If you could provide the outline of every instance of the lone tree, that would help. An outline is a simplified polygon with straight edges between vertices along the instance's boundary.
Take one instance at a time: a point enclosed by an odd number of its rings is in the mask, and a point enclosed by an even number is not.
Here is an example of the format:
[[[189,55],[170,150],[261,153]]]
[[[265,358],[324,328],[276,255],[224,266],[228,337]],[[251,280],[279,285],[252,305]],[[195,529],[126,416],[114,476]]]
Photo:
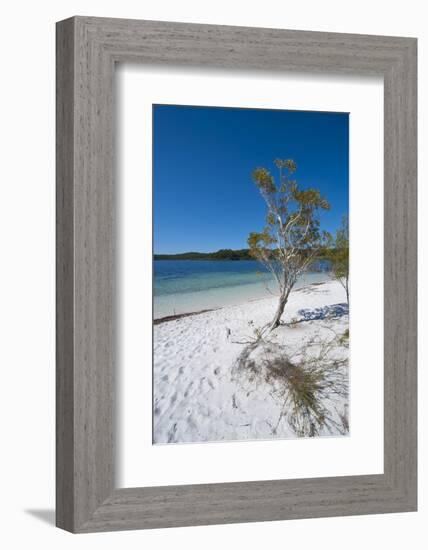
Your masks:
[[[330,236],[325,232],[320,232],[319,210],[328,210],[330,206],[327,200],[321,196],[319,190],[311,188],[304,190],[300,189],[292,176],[296,170],[296,163],[290,159],[285,160],[277,159],[273,161],[279,172],[277,181],[266,168],[258,168],[253,171],[252,176],[267,206],[266,226],[261,233],[251,232],[248,238],[248,243],[251,255],[258,260],[271,272],[279,287],[279,302],[274,317],[268,326],[270,331],[279,326],[281,318],[290,293],[298,278],[306,269],[318,254],[326,245]]]
[[[341,225],[337,231],[335,237],[326,252],[326,258],[332,263],[332,276],[337,280],[338,280],[345,290],[348,304],[349,306],[349,227],[348,216],[344,215],[342,218]]]

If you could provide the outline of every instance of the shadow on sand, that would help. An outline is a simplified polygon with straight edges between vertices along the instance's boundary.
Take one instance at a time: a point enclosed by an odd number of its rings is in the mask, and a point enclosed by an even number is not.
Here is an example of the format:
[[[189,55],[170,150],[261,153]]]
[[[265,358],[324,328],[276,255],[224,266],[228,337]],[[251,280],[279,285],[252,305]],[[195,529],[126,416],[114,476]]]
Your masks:
[[[308,308],[299,310],[298,313],[301,318],[298,322],[310,321],[314,320],[335,319],[343,316],[349,314],[349,307],[347,303],[338,303],[340,304],[328,305],[318,308],[310,309]]]

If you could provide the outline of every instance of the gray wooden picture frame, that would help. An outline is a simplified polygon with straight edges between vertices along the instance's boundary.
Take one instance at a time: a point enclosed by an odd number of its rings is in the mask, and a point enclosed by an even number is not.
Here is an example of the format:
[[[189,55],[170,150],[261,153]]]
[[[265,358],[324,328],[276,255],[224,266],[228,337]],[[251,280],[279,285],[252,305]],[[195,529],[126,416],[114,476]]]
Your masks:
[[[417,509],[417,339],[416,241],[417,97],[417,41],[411,38],[343,34],[83,17],[74,17],[57,23],[57,367],[56,526],[74,532],[87,532],[365,514],[413,511]],[[116,62],[130,62],[261,71],[333,72],[361,75],[381,75],[384,80],[384,474],[323,478],[117,489],[114,484],[115,452],[115,211],[114,152],[114,70]]]

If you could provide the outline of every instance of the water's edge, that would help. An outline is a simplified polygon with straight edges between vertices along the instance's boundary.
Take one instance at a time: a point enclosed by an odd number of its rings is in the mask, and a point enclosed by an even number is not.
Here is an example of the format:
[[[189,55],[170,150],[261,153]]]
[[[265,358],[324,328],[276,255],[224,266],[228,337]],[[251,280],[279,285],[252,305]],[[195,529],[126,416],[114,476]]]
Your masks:
[[[188,259],[187,261],[173,262],[181,265],[169,265],[160,275],[155,262],[154,281],[153,314],[155,320],[208,310],[216,309],[230,305],[238,305],[247,301],[261,299],[277,295],[277,287],[275,282],[268,272],[260,273],[260,265],[256,262],[210,262],[206,261],[196,262]],[[330,279],[329,273],[325,271],[317,271],[304,274],[296,284],[295,289],[319,282],[324,282]],[[165,265],[165,259],[158,262]]]

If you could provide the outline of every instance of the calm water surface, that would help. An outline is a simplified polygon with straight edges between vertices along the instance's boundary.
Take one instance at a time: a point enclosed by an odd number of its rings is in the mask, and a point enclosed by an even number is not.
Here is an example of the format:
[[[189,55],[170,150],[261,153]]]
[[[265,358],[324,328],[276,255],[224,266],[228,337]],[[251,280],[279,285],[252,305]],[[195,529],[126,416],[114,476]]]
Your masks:
[[[163,316],[214,308],[232,304],[238,304],[253,299],[257,299],[270,296],[277,291],[276,283],[271,275],[259,262],[250,260],[230,261],[204,260],[155,260],[154,265],[154,317],[158,318]],[[321,282],[329,279],[328,264],[324,262],[319,262],[296,283],[296,288],[315,282]]]

